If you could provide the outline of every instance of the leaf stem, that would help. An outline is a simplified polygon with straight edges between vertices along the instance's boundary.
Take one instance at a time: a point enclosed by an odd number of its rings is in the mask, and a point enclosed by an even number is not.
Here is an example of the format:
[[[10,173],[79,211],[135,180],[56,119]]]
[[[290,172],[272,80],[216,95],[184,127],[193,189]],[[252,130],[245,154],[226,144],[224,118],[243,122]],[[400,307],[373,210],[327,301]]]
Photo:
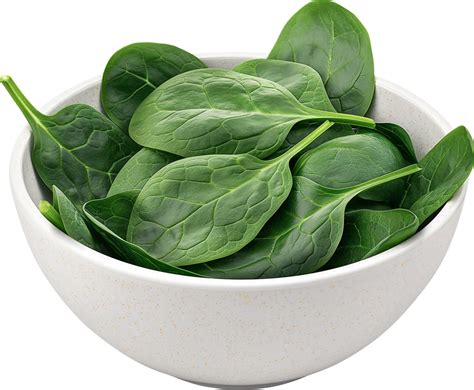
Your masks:
[[[309,112],[313,120],[320,118],[323,120],[328,120],[340,124],[349,124],[354,126],[358,126],[366,128],[373,129],[377,126],[374,120],[370,118],[349,114],[334,112],[328,112],[316,109],[309,109],[308,114]]]
[[[326,121],[302,140],[288,150],[282,155],[274,159],[273,161],[280,160],[289,160],[307,147],[326,131],[335,124],[334,122]]]
[[[22,112],[32,128],[36,124],[40,122],[40,120],[43,116],[29,101],[22,92],[10,76],[0,76],[0,83],[3,84],[9,94]]]
[[[359,193],[371,188],[385,183],[391,181],[413,174],[422,170],[418,164],[413,164],[403,168],[375,178],[356,186],[352,187],[352,190],[358,194]]]

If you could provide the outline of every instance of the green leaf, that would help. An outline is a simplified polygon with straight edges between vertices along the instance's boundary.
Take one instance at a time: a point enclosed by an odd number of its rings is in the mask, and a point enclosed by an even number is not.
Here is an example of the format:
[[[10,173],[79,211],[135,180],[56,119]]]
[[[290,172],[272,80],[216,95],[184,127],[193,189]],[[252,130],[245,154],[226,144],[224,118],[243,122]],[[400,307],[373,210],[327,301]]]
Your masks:
[[[179,157],[162,151],[144,148],[134,155],[123,167],[118,173],[108,192],[107,197],[120,193],[133,190],[141,190],[149,179],[152,176],[162,168],[172,162],[177,160]]]
[[[0,80],[21,110],[31,126],[34,140],[32,152],[32,160],[36,171],[46,186],[51,189],[54,184],[78,207],[90,199],[105,197],[117,173],[130,157],[139,149],[137,145],[115,125],[103,115],[90,106],[80,104],[68,106],[51,116],[43,115],[35,109],[22,93],[10,77],[4,76]]]
[[[330,121],[370,127],[376,126],[371,119],[344,114],[322,111],[304,106],[285,88],[272,81],[227,70],[213,69],[200,69],[181,74],[164,83],[147,97],[133,115],[129,129],[131,137],[138,143],[146,147],[162,150],[185,157],[210,154],[239,154],[248,153],[260,158],[268,157],[279,148],[290,130],[296,123],[306,120]]]
[[[361,129],[357,130],[357,134],[363,134],[373,132],[377,132],[383,135],[388,139],[398,148],[405,158],[405,159],[411,163],[415,163],[418,161],[415,150],[410,137],[408,133],[400,126],[395,124],[389,123],[377,123],[375,128],[370,130],[365,129]]]
[[[322,185],[331,188],[343,188],[355,185],[396,170],[408,165],[399,150],[385,137],[377,133],[354,135],[335,139],[325,143],[317,148],[317,153],[308,152],[299,160],[295,169],[306,164],[305,176]],[[405,180],[401,179],[383,185],[360,194],[363,199],[392,203],[397,203],[402,196],[405,189]],[[307,165],[307,159],[311,161]]]
[[[409,166],[388,174],[348,188],[334,189],[324,187],[305,176],[306,169],[312,160],[308,160],[305,166],[301,166],[295,173],[293,188],[287,200],[254,241],[235,254],[226,258],[186,268],[192,271],[210,277],[237,279],[271,278],[300,275],[314,272],[324,266],[334,253],[340,241],[343,231],[345,209],[349,201],[363,191],[386,182],[417,172],[419,168],[415,165]],[[317,149],[308,153],[317,152]]]
[[[39,210],[43,216],[57,228],[65,233],[66,233],[64,225],[58,212],[48,201],[44,200],[43,200],[39,202]]]
[[[272,215],[276,212],[291,190],[292,178],[289,166],[290,159],[330,127],[332,123],[326,122],[308,137],[284,155],[272,160],[264,161],[250,155],[218,155],[200,156],[179,160],[164,167],[149,180],[137,198],[128,227],[127,240],[141,247],[154,258],[161,259],[172,265],[181,266],[205,262],[227,256],[239,250],[253,239]]]
[[[93,236],[88,227],[81,214],[74,204],[67,198],[63,192],[53,185],[53,204],[58,213],[63,224],[65,233],[75,240],[93,249],[97,249],[98,247]]]
[[[200,276],[198,274],[169,265],[162,261],[155,259],[149,255],[141,248],[125,240],[126,232],[133,206],[140,191],[136,190],[114,195],[104,199],[90,201],[84,205],[83,209],[86,216],[96,230],[104,239],[114,251],[118,258],[128,263],[149,269],[181,275],[196,276]]]
[[[360,21],[350,12],[336,3],[325,1],[313,1],[302,8],[290,19],[283,29],[269,56],[270,59],[285,60],[305,64],[316,70],[321,76],[332,104],[337,111],[360,115],[366,114],[373,99],[375,88],[374,63],[369,35]]]
[[[416,214],[421,224],[441,208],[462,186],[469,176],[472,170],[473,158],[471,145],[472,139],[471,135],[465,127],[461,126],[452,131],[447,135],[421,160],[419,164],[422,169],[419,173],[410,178],[405,196],[401,202],[401,207],[409,209]]]
[[[171,45],[155,43],[134,43],[119,50],[110,58],[104,71],[101,87],[101,102],[105,113],[113,122],[123,130],[127,131],[130,120],[137,107],[150,93],[165,81],[181,73],[191,70],[206,67],[204,63],[193,55],[177,47]]]
[[[344,231],[341,241],[334,255],[323,269],[330,269],[345,266],[376,255],[389,249],[408,239],[416,233],[419,226],[419,222],[417,216],[408,210],[402,209],[393,209],[391,210],[358,210],[347,212],[345,216]]]

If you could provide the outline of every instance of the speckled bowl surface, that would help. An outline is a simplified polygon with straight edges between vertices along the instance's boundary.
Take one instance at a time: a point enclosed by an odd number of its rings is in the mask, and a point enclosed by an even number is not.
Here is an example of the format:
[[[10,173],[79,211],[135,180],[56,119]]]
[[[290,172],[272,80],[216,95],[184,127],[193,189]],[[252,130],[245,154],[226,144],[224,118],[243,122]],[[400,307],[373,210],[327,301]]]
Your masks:
[[[419,295],[435,273],[447,250],[457,225],[466,190],[464,186],[426,228],[408,241],[384,253],[359,263],[337,269],[309,275],[277,279],[237,281],[194,278],[163,273],[133,266],[98,253],[74,241],[55,228],[41,216],[36,206],[45,193],[33,170],[29,154],[31,143],[30,131],[27,127],[19,137],[11,162],[11,184],[18,213],[29,244],[43,272],[62,299],[85,324],[110,344],[133,359],[157,370],[186,380],[218,387],[235,386],[262,386],[289,381],[314,373],[342,361],[370,343],[391,326]],[[378,121],[399,123],[411,133],[419,156],[424,155],[450,128],[446,121],[431,108],[411,94],[388,82],[379,80],[375,102],[370,115]],[[54,112],[68,104],[81,102],[99,107],[99,80],[95,79],[66,92],[48,105],[45,112]],[[220,55],[202,58],[210,67],[230,68],[248,57]]]

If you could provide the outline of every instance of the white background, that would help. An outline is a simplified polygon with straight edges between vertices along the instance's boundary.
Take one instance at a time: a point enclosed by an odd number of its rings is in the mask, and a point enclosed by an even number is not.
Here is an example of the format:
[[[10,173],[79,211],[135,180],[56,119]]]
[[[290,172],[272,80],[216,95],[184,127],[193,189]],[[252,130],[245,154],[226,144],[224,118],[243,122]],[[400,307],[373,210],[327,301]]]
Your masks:
[[[269,51],[285,22],[305,1],[246,0],[232,1],[191,0],[187,1],[39,1],[3,0],[1,5],[0,34],[0,73],[11,74],[33,103],[40,106],[67,88],[101,73],[110,55],[118,48],[136,41],[154,41],[174,44],[194,53],[241,52],[265,53]],[[197,387],[143,367],[117,352],[82,325],[62,302],[43,277],[28,248],[15,213],[8,182],[8,161],[16,136],[26,123],[5,92],[0,87],[0,130],[2,146],[0,156],[1,243],[2,247],[0,274],[0,389],[46,388],[51,389],[164,389],[168,388],[193,389]],[[403,317],[377,341],[350,359],[330,369],[282,387],[286,389],[369,389],[431,388],[473,389],[474,383],[474,319],[473,315],[474,277],[473,233],[474,191],[471,187],[456,236],[441,268],[429,286]],[[433,105],[454,125],[464,124],[474,131],[474,65],[473,48],[474,28],[472,4],[469,0],[435,1],[424,0],[384,1],[339,0],[362,20],[371,34],[378,76],[388,79],[410,90]]]

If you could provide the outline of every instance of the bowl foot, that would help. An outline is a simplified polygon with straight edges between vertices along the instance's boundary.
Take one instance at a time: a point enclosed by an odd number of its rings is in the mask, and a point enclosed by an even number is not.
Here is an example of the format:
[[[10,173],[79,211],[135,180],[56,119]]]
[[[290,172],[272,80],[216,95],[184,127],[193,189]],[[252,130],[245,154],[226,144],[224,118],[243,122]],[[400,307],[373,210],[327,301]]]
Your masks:
[[[192,381],[188,381],[188,382],[201,386],[225,390],[248,390],[274,387],[286,384],[297,380],[301,378],[296,378],[290,380],[274,383],[267,384],[251,385],[232,385],[230,386],[214,384],[196,382]]]

